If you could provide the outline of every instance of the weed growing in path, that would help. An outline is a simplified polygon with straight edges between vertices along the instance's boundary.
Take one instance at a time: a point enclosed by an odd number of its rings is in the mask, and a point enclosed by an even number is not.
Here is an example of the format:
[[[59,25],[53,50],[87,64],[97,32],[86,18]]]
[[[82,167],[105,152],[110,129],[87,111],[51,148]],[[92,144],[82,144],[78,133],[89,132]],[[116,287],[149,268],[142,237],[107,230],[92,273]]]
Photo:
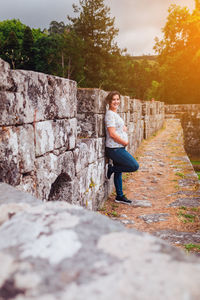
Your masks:
[[[178,177],[184,178],[186,176],[184,174],[180,172],[176,172],[175,175],[180,176]]]
[[[184,246],[187,251],[189,252],[191,250],[200,250],[200,244],[196,244],[188,243],[190,244],[185,244]]]
[[[187,223],[189,222],[193,223],[195,220],[196,216],[191,214],[186,213],[181,210],[178,212],[178,216],[183,223]]]

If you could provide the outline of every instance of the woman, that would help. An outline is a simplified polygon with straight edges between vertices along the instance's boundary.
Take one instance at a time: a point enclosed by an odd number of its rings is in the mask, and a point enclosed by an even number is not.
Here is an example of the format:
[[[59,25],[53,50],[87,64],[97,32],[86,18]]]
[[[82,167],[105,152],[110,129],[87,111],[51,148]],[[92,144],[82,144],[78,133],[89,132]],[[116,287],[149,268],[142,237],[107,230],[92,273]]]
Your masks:
[[[122,182],[122,172],[133,172],[138,170],[139,165],[132,155],[127,152],[125,148],[128,144],[127,128],[124,126],[124,122],[122,118],[117,114],[117,110],[120,104],[120,93],[116,91],[112,91],[106,96],[106,101],[109,105],[109,111],[108,109],[105,116],[106,136],[106,156],[113,160],[113,165],[109,164],[108,165],[107,177],[109,180],[111,176],[114,172],[114,182],[116,190],[116,197],[115,201],[121,203],[130,204],[133,202],[127,199],[123,193]]]

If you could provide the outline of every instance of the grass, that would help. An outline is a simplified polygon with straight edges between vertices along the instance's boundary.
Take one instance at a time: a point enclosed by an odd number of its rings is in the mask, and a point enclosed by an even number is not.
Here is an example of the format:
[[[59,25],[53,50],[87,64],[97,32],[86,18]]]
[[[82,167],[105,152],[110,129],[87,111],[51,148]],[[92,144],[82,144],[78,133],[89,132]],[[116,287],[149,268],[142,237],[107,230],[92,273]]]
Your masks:
[[[125,180],[131,176],[131,174],[129,173],[123,173],[122,175],[122,179]]]
[[[186,176],[184,174],[180,172],[176,172],[175,175],[180,176],[178,177],[184,178]]]
[[[112,211],[111,214],[113,217],[119,217],[119,215],[116,211]]]
[[[184,206],[181,206],[180,209],[186,210],[188,209]]]
[[[200,179],[200,172],[196,172],[198,176],[199,181]]]
[[[113,210],[119,207],[119,205],[115,203],[114,204],[113,202],[112,207]]]
[[[200,209],[199,208],[195,207],[194,207],[190,209],[193,211],[196,212]]]
[[[98,210],[98,212],[106,216],[111,217],[118,217],[121,215],[119,214],[118,214],[116,210],[119,206],[117,203],[112,203],[110,208],[108,208],[105,204],[101,207]]]
[[[194,250],[200,250],[200,244],[196,244],[188,243],[190,244],[185,244],[184,246],[187,251]]]
[[[194,165],[200,165],[200,161],[192,161],[190,162]]]
[[[180,186],[179,185],[175,185],[174,188],[176,189],[180,189]]]
[[[191,214],[185,213],[181,210],[178,212],[178,216],[183,223],[187,223],[189,222],[193,223],[195,220],[196,216]]]
[[[90,179],[90,183],[89,187],[91,188],[95,187],[96,184],[94,182],[92,178]]]

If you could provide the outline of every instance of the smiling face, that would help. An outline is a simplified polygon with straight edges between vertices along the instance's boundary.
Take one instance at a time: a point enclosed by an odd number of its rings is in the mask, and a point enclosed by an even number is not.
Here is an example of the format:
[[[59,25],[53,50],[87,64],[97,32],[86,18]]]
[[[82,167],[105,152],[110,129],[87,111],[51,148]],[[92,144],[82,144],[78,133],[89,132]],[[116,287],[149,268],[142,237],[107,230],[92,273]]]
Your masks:
[[[114,95],[113,94],[112,100],[109,105],[109,109],[115,112],[116,112],[120,104],[120,98],[118,94]]]

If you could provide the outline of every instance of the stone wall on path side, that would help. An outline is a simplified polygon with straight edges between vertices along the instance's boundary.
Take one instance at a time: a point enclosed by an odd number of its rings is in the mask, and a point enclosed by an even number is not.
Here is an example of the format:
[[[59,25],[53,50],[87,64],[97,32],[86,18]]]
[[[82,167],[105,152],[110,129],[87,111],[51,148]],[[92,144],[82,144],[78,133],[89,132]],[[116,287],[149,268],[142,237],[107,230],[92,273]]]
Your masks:
[[[185,104],[181,105],[166,105],[165,108],[166,117],[175,118],[180,118],[182,127],[183,128],[184,138],[184,147],[187,153],[193,160],[196,159],[200,160],[200,108],[200,104]]]
[[[0,59],[0,181],[10,184],[43,200],[60,200],[84,206],[94,210],[99,207],[113,190],[113,182],[106,180],[105,138],[104,119],[106,108],[104,99],[107,93],[99,89],[78,89],[75,81],[31,71],[17,70],[11,70],[9,64]],[[146,102],[122,96],[119,112],[128,127],[128,132],[130,143],[128,149],[133,155],[143,138],[147,138],[162,127],[164,119],[164,102]]]

